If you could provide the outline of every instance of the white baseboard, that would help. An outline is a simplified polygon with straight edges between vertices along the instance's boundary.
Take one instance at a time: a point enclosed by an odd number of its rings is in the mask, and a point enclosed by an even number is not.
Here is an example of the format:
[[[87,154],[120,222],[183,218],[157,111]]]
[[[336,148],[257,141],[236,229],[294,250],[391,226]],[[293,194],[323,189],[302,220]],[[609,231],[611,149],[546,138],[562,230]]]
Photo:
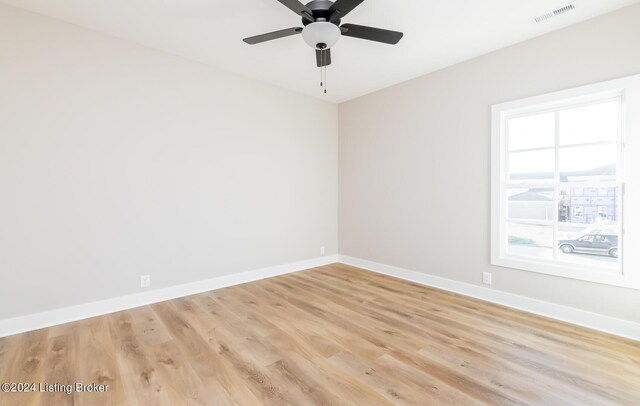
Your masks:
[[[8,319],[0,320],[0,337],[16,334],[102,315],[199,293],[285,274],[338,262],[418,283],[454,292],[551,318],[640,341],[640,323],[633,322],[522,296],[401,268],[343,255],[329,255],[308,260],[222,276],[206,280],[83,304]]]
[[[134,294],[47,311],[8,319],[0,320],[0,337],[7,336],[102,315],[190,295],[290,273],[338,262],[338,255],[330,255],[303,261],[253,270],[175,286],[142,292]]]
[[[492,289],[423,273],[343,255],[339,255],[339,262],[379,273],[461,294],[536,314],[635,340],[640,340],[640,323],[633,322],[570,307]]]

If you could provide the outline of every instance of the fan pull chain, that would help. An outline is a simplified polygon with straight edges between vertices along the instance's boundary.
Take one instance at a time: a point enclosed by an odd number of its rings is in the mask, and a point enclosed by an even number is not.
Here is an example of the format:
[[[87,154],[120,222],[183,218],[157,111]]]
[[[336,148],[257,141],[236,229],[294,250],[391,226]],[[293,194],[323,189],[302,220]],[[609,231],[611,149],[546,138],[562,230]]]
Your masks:
[[[328,93],[327,92],[327,79],[326,68],[326,64],[323,68],[324,72],[324,94]]]
[[[323,87],[324,82],[323,69],[323,60],[324,54],[321,50],[320,53],[320,70],[319,68],[320,74],[320,87]]]
[[[322,52],[322,70],[324,74],[324,81],[323,79],[324,85],[324,92],[326,95],[326,84],[327,80],[326,73],[326,61],[327,63],[326,57],[327,53],[326,52]]]

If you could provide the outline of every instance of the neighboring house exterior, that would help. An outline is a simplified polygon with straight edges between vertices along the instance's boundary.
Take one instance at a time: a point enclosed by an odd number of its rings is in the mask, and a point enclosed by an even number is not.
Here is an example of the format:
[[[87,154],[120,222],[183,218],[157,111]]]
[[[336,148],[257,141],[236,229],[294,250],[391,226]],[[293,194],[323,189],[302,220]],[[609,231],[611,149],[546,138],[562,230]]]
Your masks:
[[[617,188],[600,188],[588,187],[590,188],[573,189],[571,194],[568,198],[568,218],[571,223],[588,224],[600,223],[604,221],[614,222],[617,221]]]
[[[508,207],[509,217],[513,219],[542,220],[553,220],[554,203],[552,198],[546,190],[541,190],[531,189],[526,191],[509,197]]]
[[[612,187],[607,188],[586,187],[561,189],[557,211],[559,221],[580,224],[595,224],[605,222],[612,223],[617,221],[618,188]],[[509,215],[512,219],[553,220],[554,204],[552,196],[547,189],[530,189],[524,192],[509,197],[508,201]],[[561,182],[601,181],[615,179],[615,165],[606,166],[586,171],[566,173],[561,174]],[[533,174],[518,174],[511,178],[516,180],[549,179],[553,174],[531,173]]]

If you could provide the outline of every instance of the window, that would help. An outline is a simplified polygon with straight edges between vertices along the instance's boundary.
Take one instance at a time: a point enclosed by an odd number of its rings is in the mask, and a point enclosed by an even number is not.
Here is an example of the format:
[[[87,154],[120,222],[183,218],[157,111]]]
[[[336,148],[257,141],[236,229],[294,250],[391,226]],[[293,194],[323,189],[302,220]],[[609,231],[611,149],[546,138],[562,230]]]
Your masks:
[[[606,220],[608,217],[608,206],[598,206],[598,217],[602,220]]]
[[[621,250],[614,251],[581,243],[592,242],[600,235],[620,235],[621,224],[608,215],[608,209],[619,212],[620,201],[616,197],[621,187],[621,123],[622,94],[612,94],[581,100],[568,101],[555,107],[539,106],[506,114],[504,118],[505,127],[503,158],[506,162],[505,181],[501,194],[508,207],[504,220],[505,254],[514,257],[544,259],[554,262],[612,272],[621,272]]]
[[[629,154],[624,142],[631,129],[640,129],[638,114],[625,114],[630,105],[640,107],[640,75],[632,77],[493,106],[492,171],[492,264],[519,269],[624,286],[640,287],[640,271],[625,271],[628,263],[640,266],[640,256],[632,252],[623,255],[623,246],[630,241],[640,244],[640,235],[623,234],[623,212],[625,184],[629,179],[640,180],[640,165],[625,165],[625,155]],[[634,136],[640,141],[640,133],[633,131]]]
[[[578,219],[582,219],[584,214],[584,207],[582,206],[575,206],[574,213],[574,217]]]

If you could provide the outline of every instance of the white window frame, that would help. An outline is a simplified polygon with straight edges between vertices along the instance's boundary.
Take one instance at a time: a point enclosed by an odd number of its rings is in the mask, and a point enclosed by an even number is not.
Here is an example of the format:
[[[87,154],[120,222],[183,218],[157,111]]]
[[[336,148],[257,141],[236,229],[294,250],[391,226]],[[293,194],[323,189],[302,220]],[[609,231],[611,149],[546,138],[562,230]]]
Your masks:
[[[640,255],[630,250],[628,256],[623,251],[623,244],[627,244],[631,236],[631,247],[640,243],[640,230],[631,235],[627,232],[622,209],[626,204],[625,174],[621,165],[625,155],[625,133],[632,129],[636,141],[640,142],[640,120],[630,118],[634,114],[625,114],[627,107],[627,92],[631,89],[633,93],[633,109],[640,107],[640,74],[628,77],[515,101],[499,104],[492,106],[492,148],[491,239],[491,264],[498,266],[618,286],[640,289]],[[507,120],[515,115],[541,113],[546,109],[552,111],[567,107],[574,107],[580,104],[590,104],[604,101],[608,98],[619,98],[621,102],[621,121],[623,125],[618,142],[619,152],[617,179],[616,183],[620,192],[617,217],[620,227],[619,239],[621,243],[619,247],[620,268],[618,272],[580,264],[572,264],[540,258],[531,258],[509,255],[506,250],[507,242],[506,235],[507,205],[504,198],[507,183],[506,178],[507,169],[506,130]],[[569,181],[567,188],[579,188],[595,186],[588,183],[573,184]],[[635,166],[634,183],[640,180]],[[638,205],[639,192],[633,201]],[[559,196],[556,192],[556,203]]]

